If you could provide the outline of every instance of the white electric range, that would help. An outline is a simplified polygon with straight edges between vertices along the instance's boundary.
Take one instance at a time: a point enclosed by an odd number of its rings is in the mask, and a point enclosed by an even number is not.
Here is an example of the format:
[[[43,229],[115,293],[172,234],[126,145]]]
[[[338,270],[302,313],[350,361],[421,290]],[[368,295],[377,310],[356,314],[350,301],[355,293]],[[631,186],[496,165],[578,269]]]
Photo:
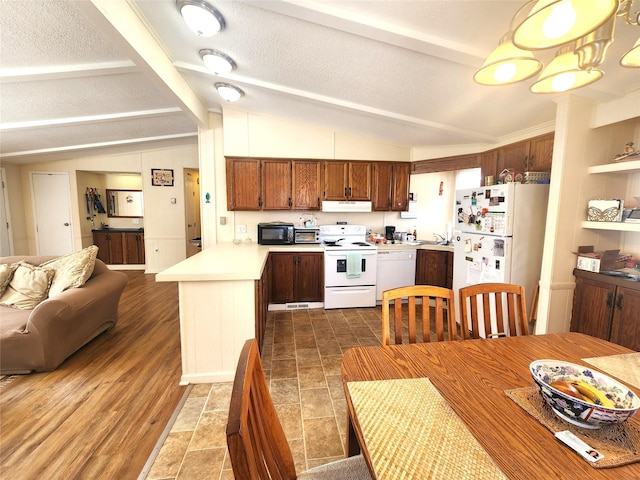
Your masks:
[[[336,225],[320,225],[319,230],[320,241],[324,248],[324,276],[325,286],[324,305],[325,309],[363,307],[376,307],[377,246],[366,241],[367,226],[359,225]]]

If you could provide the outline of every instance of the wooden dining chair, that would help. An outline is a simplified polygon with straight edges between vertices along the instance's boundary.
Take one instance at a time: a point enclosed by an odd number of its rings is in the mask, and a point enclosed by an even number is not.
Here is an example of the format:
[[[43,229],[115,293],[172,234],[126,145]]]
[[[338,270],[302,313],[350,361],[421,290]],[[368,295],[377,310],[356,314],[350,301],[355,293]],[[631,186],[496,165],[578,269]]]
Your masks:
[[[433,320],[437,341],[458,340],[457,327],[455,317],[455,307],[454,292],[450,289],[428,285],[413,285],[384,291],[382,295],[382,345],[390,345],[391,330],[393,330],[395,344],[402,344],[405,324],[408,328],[408,343],[415,343],[419,341],[417,319],[417,313],[421,310],[420,317],[422,326],[421,330],[422,342],[431,342],[431,325]],[[407,322],[403,321],[403,299],[407,299]],[[393,324],[391,329],[390,310],[390,305],[393,301],[394,306],[393,311]]]
[[[233,386],[226,430],[227,444],[235,480],[342,480],[371,479],[367,465],[362,455],[350,457],[314,468],[298,475],[296,473],[293,457],[270,395],[261,362],[256,339],[246,340],[240,355]]]
[[[528,335],[529,331],[524,288],[520,285],[500,283],[486,283],[459,288],[460,315],[463,338],[487,338]]]

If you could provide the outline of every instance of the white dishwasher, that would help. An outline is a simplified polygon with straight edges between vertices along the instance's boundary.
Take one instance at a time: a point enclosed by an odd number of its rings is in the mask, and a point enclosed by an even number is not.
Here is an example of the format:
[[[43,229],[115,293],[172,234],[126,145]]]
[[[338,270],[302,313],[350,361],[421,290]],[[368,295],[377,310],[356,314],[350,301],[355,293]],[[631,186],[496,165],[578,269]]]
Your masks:
[[[416,255],[416,249],[391,249],[387,250],[378,248],[377,256],[376,301],[381,302],[382,296],[382,292],[389,289],[405,286],[415,285]]]

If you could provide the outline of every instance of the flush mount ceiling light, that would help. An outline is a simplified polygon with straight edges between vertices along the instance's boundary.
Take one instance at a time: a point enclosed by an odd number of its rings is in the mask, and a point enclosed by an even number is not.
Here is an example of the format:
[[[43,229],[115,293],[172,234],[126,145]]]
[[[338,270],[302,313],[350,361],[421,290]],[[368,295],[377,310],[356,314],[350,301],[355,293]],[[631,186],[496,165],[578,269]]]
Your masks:
[[[639,26],[640,11],[632,11],[633,0],[531,0],[518,10],[511,21],[510,29],[474,76],[475,82],[485,85],[504,85],[526,80],[540,71],[542,63],[534,57],[534,51],[560,46],[556,56],[542,72],[537,81],[529,90],[534,93],[548,93],[572,90],[592,83],[603,76],[603,72],[597,68],[604,60],[608,46],[612,43],[616,19],[621,16],[628,25]],[[620,59],[620,65],[627,67],[640,67],[640,40]]]
[[[227,101],[231,102],[235,102],[244,95],[244,92],[239,88],[227,83],[218,82],[218,83],[213,84],[222,98]]]
[[[177,0],[176,4],[185,22],[190,29],[199,36],[206,37],[212,36],[224,29],[225,24],[224,19],[217,10],[204,0]]]
[[[221,52],[213,49],[202,49],[199,53],[206,67],[216,75],[223,75],[228,73],[235,69],[236,65],[232,58]]]

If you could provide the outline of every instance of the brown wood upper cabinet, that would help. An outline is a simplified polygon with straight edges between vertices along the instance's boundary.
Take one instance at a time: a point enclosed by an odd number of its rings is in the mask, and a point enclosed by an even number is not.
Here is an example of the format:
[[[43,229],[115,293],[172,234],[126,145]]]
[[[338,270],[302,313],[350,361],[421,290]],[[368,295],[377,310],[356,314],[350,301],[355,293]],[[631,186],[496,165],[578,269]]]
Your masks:
[[[371,180],[372,162],[360,161],[352,161],[332,160],[330,161],[323,161],[324,179],[324,200],[333,201],[353,200],[356,201],[371,201]]]
[[[237,158],[227,157],[226,161],[227,193],[227,204],[228,210],[262,210],[261,185],[261,160],[254,158]]]
[[[373,184],[372,207],[374,211],[406,211],[408,206],[409,185],[409,181],[411,166],[410,162],[373,162]]]
[[[482,153],[480,157],[480,163],[482,171],[481,185],[485,185],[485,180],[487,176],[494,175],[494,183],[498,182],[499,174],[505,169],[514,169],[520,172],[532,171],[543,172],[551,170],[554,136],[554,132],[536,137]]]
[[[321,162],[316,160],[291,160],[292,172],[292,196],[293,200],[292,209],[297,210],[319,210],[321,206]]]
[[[292,178],[291,164],[291,160],[264,159],[261,165],[262,197],[263,199],[262,210],[286,210],[291,209],[293,203],[292,196],[292,186],[291,182]]]
[[[315,160],[240,158],[236,157],[227,157],[226,161],[227,173],[227,201],[229,210],[319,210],[321,193],[321,161]]]

